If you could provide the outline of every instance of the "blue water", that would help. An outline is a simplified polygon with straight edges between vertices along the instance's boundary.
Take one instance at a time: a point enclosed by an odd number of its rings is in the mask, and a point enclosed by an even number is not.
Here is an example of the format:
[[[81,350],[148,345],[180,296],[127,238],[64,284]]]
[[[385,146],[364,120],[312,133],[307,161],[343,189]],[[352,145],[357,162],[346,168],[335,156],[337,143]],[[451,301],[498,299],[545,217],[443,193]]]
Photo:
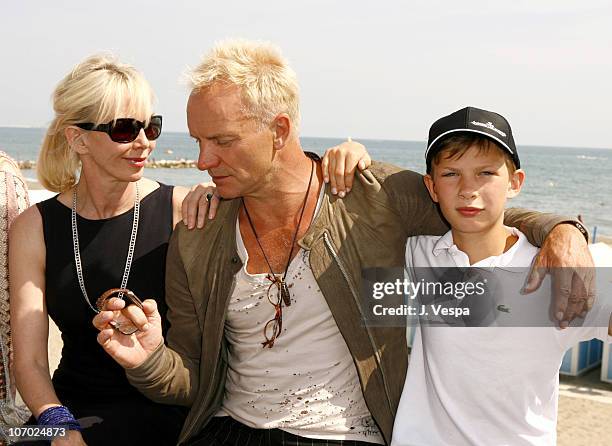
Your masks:
[[[522,165],[528,177],[520,196],[511,201],[511,205],[525,207],[547,212],[553,212],[574,217],[580,214],[591,229],[596,225],[600,234],[612,235],[612,149],[567,148],[518,146]],[[372,158],[424,173],[424,142],[372,140],[360,140],[368,149]],[[0,149],[19,160],[35,160],[45,129],[29,128],[0,128]],[[198,151],[196,144],[186,133],[164,132],[158,141],[154,159],[196,159]],[[148,177],[165,183],[188,186],[209,179],[208,175],[195,169],[150,169],[146,172]],[[326,148],[340,143],[342,139],[302,137],[303,148],[322,154]],[[35,172],[25,170],[24,175],[29,178],[35,178]]]

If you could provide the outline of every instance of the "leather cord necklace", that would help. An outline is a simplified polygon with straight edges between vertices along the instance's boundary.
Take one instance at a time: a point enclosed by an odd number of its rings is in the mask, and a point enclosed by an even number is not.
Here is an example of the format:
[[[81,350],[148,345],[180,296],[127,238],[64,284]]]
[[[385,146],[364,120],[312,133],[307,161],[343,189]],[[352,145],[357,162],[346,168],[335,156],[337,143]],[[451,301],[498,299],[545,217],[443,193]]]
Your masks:
[[[254,234],[258,245],[261,251],[270,271],[268,278],[278,286],[281,297],[286,306],[291,306],[290,293],[286,281],[287,272],[292,258],[294,247],[305,210],[306,205],[313,177],[315,162],[311,159],[311,171],[307,189],[302,206],[301,212],[291,245],[287,262],[284,272],[281,278],[279,279],[274,272],[270,262],[261,244],[257,233],[247,208],[244,198],[242,198],[242,202],[250,227]]]

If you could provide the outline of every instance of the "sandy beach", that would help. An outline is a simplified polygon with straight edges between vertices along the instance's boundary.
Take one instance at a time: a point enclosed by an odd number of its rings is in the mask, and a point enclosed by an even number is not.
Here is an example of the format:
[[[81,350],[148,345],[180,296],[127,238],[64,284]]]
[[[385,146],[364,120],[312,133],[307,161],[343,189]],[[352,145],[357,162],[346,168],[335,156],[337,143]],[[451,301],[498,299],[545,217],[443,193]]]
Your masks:
[[[598,240],[596,241],[605,243],[608,245],[612,247],[612,237],[610,236],[599,236],[598,234],[597,239]]]
[[[599,381],[600,373],[599,367],[580,377],[572,377],[562,376],[560,380],[560,392],[558,416],[558,445],[563,446],[598,446],[610,445],[612,440],[612,385]]]

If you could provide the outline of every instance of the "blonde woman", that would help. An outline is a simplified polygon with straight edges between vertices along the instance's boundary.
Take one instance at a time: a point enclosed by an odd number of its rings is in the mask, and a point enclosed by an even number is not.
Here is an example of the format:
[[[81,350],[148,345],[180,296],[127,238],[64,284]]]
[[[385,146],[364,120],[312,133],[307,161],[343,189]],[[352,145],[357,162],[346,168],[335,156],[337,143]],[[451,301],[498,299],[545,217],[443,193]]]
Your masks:
[[[38,173],[41,184],[58,195],[27,210],[17,218],[10,235],[11,301],[11,324],[14,342],[17,386],[37,422],[42,425],[67,425],[69,429],[65,437],[55,439],[53,444],[175,444],[186,413],[183,408],[153,403],[129,385],[123,370],[96,342],[97,331],[91,324],[98,297],[110,288],[128,288],[139,297],[156,299],[165,332],[168,327],[165,319],[164,282],[166,249],[173,228],[181,219],[181,203],[189,190],[160,184],[143,177],[144,164],[154,149],[162,127],[162,117],[152,112],[153,94],[145,78],[132,67],[107,56],[92,56],[76,66],[58,85],[53,96],[55,116],[46,134],[39,156]],[[354,170],[364,146],[347,144],[330,151],[328,166],[342,170],[336,182],[344,188],[344,174]],[[47,353],[48,315],[61,330],[64,343],[60,364],[52,379],[49,375]],[[197,213],[202,222],[211,188],[200,187],[186,201],[184,218],[192,227]]]
[[[153,298],[164,308],[164,267],[166,246],[174,226],[181,218],[181,203],[188,190],[159,184],[143,177],[143,165],[155,147],[155,141],[161,132],[162,118],[153,114],[153,92],[144,77],[133,68],[107,56],[92,56],[76,66],[58,85],[53,96],[55,116],[44,137],[37,169],[41,185],[60,194],[28,209],[15,220],[10,236],[11,325],[13,334],[17,388],[39,424],[63,424],[70,428],[67,436],[54,441],[59,444],[107,444],[174,443],[184,418],[184,409],[152,403],[129,385],[122,371],[108,360],[97,346],[90,320],[96,309],[96,299],[109,288],[128,287],[139,296]],[[47,353],[48,315],[61,330],[64,344],[60,365],[51,380],[49,376]],[[134,425],[137,421],[156,428],[135,433]],[[80,426],[76,419],[85,419],[86,429]]]

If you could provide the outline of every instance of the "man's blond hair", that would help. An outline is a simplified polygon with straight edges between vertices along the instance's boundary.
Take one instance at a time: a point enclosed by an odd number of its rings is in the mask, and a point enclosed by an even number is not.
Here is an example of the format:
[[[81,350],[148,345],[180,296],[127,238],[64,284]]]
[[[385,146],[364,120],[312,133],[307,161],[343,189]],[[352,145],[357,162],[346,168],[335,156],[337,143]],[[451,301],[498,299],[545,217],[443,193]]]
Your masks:
[[[216,44],[213,49],[204,56],[202,60],[188,75],[193,94],[203,90],[218,82],[233,84],[241,89],[244,111],[247,117],[256,119],[262,127],[269,125],[278,114],[285,113],[290,117],[293,127],[297,129],[300,121],[299,102],[299,87],[295,73],[282,56],[279,48],[268,42],[241,40],[227,40]]]

